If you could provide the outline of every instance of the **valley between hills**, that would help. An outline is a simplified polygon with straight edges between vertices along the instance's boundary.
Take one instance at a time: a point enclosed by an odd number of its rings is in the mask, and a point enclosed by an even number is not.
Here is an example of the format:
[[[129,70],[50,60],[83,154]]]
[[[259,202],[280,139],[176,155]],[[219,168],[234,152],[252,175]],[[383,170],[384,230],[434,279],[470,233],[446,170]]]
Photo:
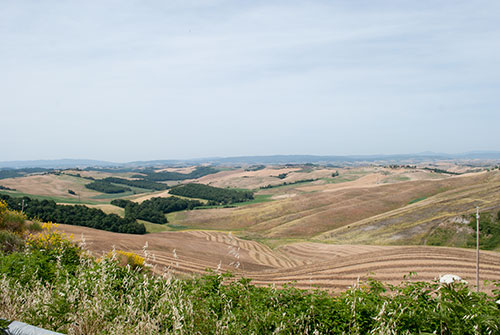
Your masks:
[[[72,205],[79,204],[123,217],[131,207],[120,208],[115,200],[125,200],[139,205],[152,199],[176,197],[198,201],[197,207],[166,213],[164,223],[156,223],[138,218],[137,222],[144,225],[147,234],[125,234],[62,223],[58,228],[73,236],[97,257],[114,249],[129,251],[145,256],[156,272],[171,272],[183,278],[205,273],[207,269],[232,273],[237,277],[248,277],[257,285],[282,285],[290,283],[299,288],[322,287],[338,292],[369,276],[395,285],[411,273],[415,280],[433,280],[446,273],[456,274],[473,284],[475,280],[475,247],[474,214],[477,206],[489,230],[482,235],[481,280],[500,280],[500,239],[497,243],[497,214],[500,210],[500,172],[495,164],[472,165],[461,162],[438,161],[413,164],[347,164],[333,166],[329,164],[279,164],[232,166],[183,166],[160,166],[130,169],[108,168],[67,169],[36,172],[22,172],[14,177],[0,179],[1,193],[13,197],[29,196],[39,200],[52,200],[59,204]],[[174,190],[189,184],[202,184],[218,189],[252,192],[254,198],[241,202],[219,202],[201,197],[174,195]],[[122,192],[106,193],[85,187],[97,181],[124,188]],[[150,182],[155,189],[136,187],[138,180]]]

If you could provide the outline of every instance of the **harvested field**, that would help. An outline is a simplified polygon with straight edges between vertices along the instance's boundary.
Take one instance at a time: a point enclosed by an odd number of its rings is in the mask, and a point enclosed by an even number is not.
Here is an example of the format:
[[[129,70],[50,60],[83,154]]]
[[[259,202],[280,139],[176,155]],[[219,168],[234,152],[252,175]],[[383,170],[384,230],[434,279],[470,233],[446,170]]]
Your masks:
[[[136,195],[127,197],[127,199],[131,200],[138,203],[142,203],[142,202],[150,199],[154,197],[161,197],[166,198],[171,196],[167,190],[164,191],[152,192],[151,193]]]
[[[91,171],[81,170],[66,170],[61,173],[65,174],[69,174],[78,175],[78,174],[83,177],[90,177],[96,179],[103,179],[109,177],[117,177],[127,179],[134,179],[136,178],[131,178],[132,175],[140,174],[141,173],[131,172],[109,172],[90,170]]]
[[[87,207],[101,209],[104,213],[109,214],[114,214],[124,217],[124,209],[110,204],[99,204],[95,205],[86,205]]]
[[[184,174],[188,174],[194,171],[196,167],[195,166],[191,166],[189,167],[172,167],[160,169],[155,170],[155,172],[176,172]]]
[[[468,197],[466,190],[496,189],[499,174],[492,172],[434,180],[407,181],[394,184],[375,184],[377,175],[373,174],[360,178],[357,182],[332,185],[331,189],[309,193],[298,194],[294,196],[269,202],[236,208],[215,209],[183,212],[172,216],[172,222],[193,229],[205,229],[243,231],[251,237],[274,238],[313,238],[317,236],[324,240],[323,233],[334,232],[338,229],[349,229],[352,224],[369,220],[393,211],[411,207],[410,202],[420,198],[429,198],[440,193],[444,193],[443,198],[451,197],[454,192],[459,192],[456,200]],[[437,211],[457,215],[443,207],[436,207]],[[492,197],[489,201],[499,200],[497,191],[486,197]],[[432,204],[427,202],[419,202],[415,206],[428,203],[431,209]],[[474,204],[469,203],[467,210],[474,208]],[[366,239],[355,244],[370,242]],[[341,239],[334,242],[344,244]],[[334,238],[330,233],[329,238]],[[462,189],[466,193],[460,193]],[[465,204],[461,210],[465,210]],[[330,185],[319,185],[323,187]]]
[[[259,171],[228,170],[205,176],[195,181],[221,187],[255,188],[271,184],[279,187],[258,190],[257,195],[265,195],[273,200],[230,208],[214,208],[168,213],[168,225],[146,224],[153,233],[145,235],[118,234],[81,227],[61,225],[61,229],[78,237],[83,233],[88,249],[98,255],[116,248],[140,253],[147,242],[149,254],[154,255],[153,262],[161,268],[166,267],[181,275],[202,274],[207,268],[233,272],[237,275],[252,278],[258,285],[283,284],[294,280],[297,287],[306,288],[316,285],[335,290],[342,290],[373,272],[373,277],[391,283],[398,283],[411,272],[418,272],[417,279],[431,280],[445,273],[458,274],[470,282],[474,281],[475,255],[473,250],[437,247],[416,246],[426,244],[436,227],[445,227],[463,232],[448,243],[462,243],[471,233],[466,218],[477,205],[484,211],[498,211],[500,207],[500,171],[475,173],[459,176],[432,172],[418,168],[384,167],[377,166],[337,169],[294,167],[268,167]],[[86,179],[63,175],[43,175],[1,180],[0,184],[28,193],[70,198],[66,190],[72,189],[88,200],[99,193],[84,188]],[[500,254],[486,251],[482,253],[482,279],[500,279]],[[155,196],[169,197],[168,190],[143,194],[129,195],[128,199],[140,202]],[[91,206],[109,213],[123,214],[123,209],[104,203],[109,201],[109,196],[102,204]],[[311,182],[286,185],[281,183],[306,179],[319,179]],[[443,169],[452,169],[454,165],[438,165]],[[332,173],[338,170],[341,176],[332,177]]]
[[[257,285],[280,285],[294,281],[294,286],[301,288],[309,288],[317,286],[338,291],[343,290],[357,281],[371,277],[390,283],[396,284],[403,280],[403,276],[415,271],[418,275],[414,279],[421,280],[433,280],[442,274],[454,273],[473,284],[475,276],[475,251],[464,249],[417,246],[381,246],[335,245],[308,242],[294,243],[280,247],[274,250],[257,242],[244,240],[227,233],[202,231],[166,232],[137,236],[100,231],[89,228],[64,225],[58,227],[69,234],[74,234],[77,240],[84,236],[87,249],[98,255],[116,248],[142,254],[142,249],[147,242],[148,252],[153,255],[151,262],[161,267],[166,267],[181,275],[201,274],[208,268],[215,270],[231,271],[238,277],[243,276],[249,278]],[[500,280],[500,253],[481,251],[481,280]]]
[[[322,234],[316,237],[321,240],[327,240],[334,243],[361,244],[366,243],[375,244],[424,244],[430,232],[441,223],[457,217],[470,215],[478,205],[481,211],[490,211],[497,212],[500,208],[500,172],[474,174],[473,176],[466,176],[452,177],[445,180],[449,182],[460,182],[457,186],[433,196],[423,198],[419,201],[406,206],[355,222],[346,227],[341,227]],[[456,222],[457,230],[463,223]]]
[[[217,187],[226,187],[250,189],[257,189],[263,186],[272,185],[278,185],[284,182],[290,183],[306,179],[317,179],[330,177],[335,170],[329,169],[313,169],[309,171],[304,171],[300,168],[267,167],[267,168],[256,171],[245,171],[241,169],[240,170],[224,171],[214,174],[205,176],[197,180],[198,182]],[[285,178],[281,179],[277,177],[281,174],[287,174]]]
[[[71,195],[67,192],[70,189],[76,192],[82,198],[90,198],[101,194],[101,193],[85,188],[85,185],[91,181],[63,174],[60,175],[48,174],[45,175],[35,175],[17,178],[4,179],[0,181],[0,185],[15,189],[20,192],[30,194],[65,198],[78,199],[78,196]]]

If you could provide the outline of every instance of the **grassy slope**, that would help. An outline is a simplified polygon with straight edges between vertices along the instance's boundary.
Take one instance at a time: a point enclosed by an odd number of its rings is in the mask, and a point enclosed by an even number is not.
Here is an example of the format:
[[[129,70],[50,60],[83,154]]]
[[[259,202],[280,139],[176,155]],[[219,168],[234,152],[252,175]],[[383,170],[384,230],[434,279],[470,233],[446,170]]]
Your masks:
[[[455,186],[449,190],[424,199],[416,197],[406,206],[355,222],[349,225],[335,229],[317,236],[318,240],[334,243],[361,244],[387,244],[392,245],[419,244],[429,244],[429,237],[436,243],[438,238],[444,240],[439,244],[453,246],[466,246],[465,234],[470,234],[465,223],[453,222],[462,217],[468,217],[477,205],[484,211],[497,211],[500,207],[500,173],[495,172],[491,173],[453,178],[446,181],[460,181]],[[443,233],[443,229],[435,229],[439,227],[446,227],[446,233],[441,238],[435,234]]]
[[[486,174],[456,177],[439,180],[413,181],[370,187],[348,188],[330,192],[317,192],[297,195],[291,198],[237,208],[223,209],[212,209],[201,211],[191,211],[173,216],[171,222],[192,229],[201,229],[234,231],[251,238],[278,240],[281,239],[310,239],[335,243],[416,244],[425,243],[425,237],[440,220],[466,213],[475,207],[475,199],[480,199],[479,204],[492,207],[499,198],[499,175],[495,173]]]
[[[342,175],[331,180],[321,180],[326,184],[289,185],[259,192],[254,201],[239,204],[234,208],[209,208],[201,210],[172,213],[167,216],[169,222],[168,226],[148,226],[148,231],[154,232],[168,230],[200,229],[205,230],[236,231],[241,236],[268,242],[272,245],[282,245],[295,240],[311,240],[332,243],[405,244],[436,244],[441,238],[448,241],[442,245],[457,246],[465,246],[466,241],[463,237],[455,236],[459,233],[463,235],[471,232],[458,229],[456,234],[450,233],[449,224],[442,230],[443,221],[468,213],[478,204],[483,207],[495,207],[500,199],[500,173],[494,172],[435,180],[418,180],[388,184],[384,184],[389,173],[385,171],[378,172],[378,184],[364,185],[357,177],[366,176],[372,171],[362,170],[348,170]],[[74,196],[62,197],[42,195],[36,196],[25,194],[40,199],[52,199],[58,202],[78,203]],[[79,177],[64,176],[56,178],[65,182],[84,182]],[[105,204],[102,209],[106,212],[116,212],[115,208],[107,208]],[[82,198],[82,203],[97,204],[96,199],[90,201]],[[271,201],[273,196],[284,195],[291,196]],[[18,192],[0,191],[12,195],[25,195]],[[340,188],[332,188],[337,186],[327,182],[341,183]],[[124,197],[120,195],[110,195],[108,201],[116,197]]]
[[[34,199],[43,200],[52,200],[58,203],[71,204],[97,204],[100,202],[85,200],[79,201],[77,197],[74,196],[70,197],[60,197],[43,195],[39,195],[31,194],[15,191],[10,191],[0,190],[0,194],[4,194],[8,195],[12,197],[21,197],[26,196]]]

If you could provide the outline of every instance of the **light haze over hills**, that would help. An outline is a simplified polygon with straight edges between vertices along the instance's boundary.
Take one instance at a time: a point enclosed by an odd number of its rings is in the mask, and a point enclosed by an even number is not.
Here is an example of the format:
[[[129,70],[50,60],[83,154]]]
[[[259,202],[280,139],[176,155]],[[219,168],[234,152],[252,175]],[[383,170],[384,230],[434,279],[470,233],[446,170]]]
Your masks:
[[[84,159],[36,160],[14,161],[0,161],[0,168],[30,168],[34,167],[45,168],[100,167],[137,167],[161,165],[196,164],[226,164],[230,165],[239,164],[263,164],[314,163],[338,163],[383,162],[414,162],[448,160],[487,160],[500,161],[500,152],[473,152],[457,154],[453,154],[426,152],[425,153],[390,155],[360,155],[338,156],[292,155],[247,156],[229,157],[221,157],[182,159],[156,160],[147,161],[114,162]]]

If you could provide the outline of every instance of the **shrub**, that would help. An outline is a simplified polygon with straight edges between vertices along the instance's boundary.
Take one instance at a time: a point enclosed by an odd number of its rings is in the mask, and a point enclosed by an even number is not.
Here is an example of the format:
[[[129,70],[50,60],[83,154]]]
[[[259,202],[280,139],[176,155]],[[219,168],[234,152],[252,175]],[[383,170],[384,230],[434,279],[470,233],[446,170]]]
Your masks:
[[[120,250],[114,252],[114,255],[122,266],[130,265],[133,269],[141,268],[140,269],[144,268],[144,258],[132,252],[128,252]],[[109,255],[113,255],[113,251],[112,253]]]
[[[0,229],[5,229],[11,231],[20,233],[24,232],[25,228],[25,217],[22,213],[15,211],[10,211],[10,210],[5,212],[2,216],[0,225]]]
[[[53,251],[58,254],[62,252],[66,249],[76,247],[71,241],[73,239],[73,235],[68,237],[62,232],[56,229],[58,225],[51,222],[47,223],[43,223],[42,228],[43,229],[41,233],[36,235],[30,234],[27,239],[26,244],[30,249],[40,250]]]
[[[25,229],[25,217],[23,213],[17,211],[9,210],[5,201],[0,200],[0,229],[8,230],[14,232],[22,233]]]
[[[42,225],[38,220],[34,220],[32,223],[27,226],[28,230],[31,232],[41,232],[43,228],[42,229]]]
[[[0,251],[5,253],[9,253],[17,251],[22,250],[24,246],[24,241],[18,234],[8,231],[4,230],[0,230]]]

